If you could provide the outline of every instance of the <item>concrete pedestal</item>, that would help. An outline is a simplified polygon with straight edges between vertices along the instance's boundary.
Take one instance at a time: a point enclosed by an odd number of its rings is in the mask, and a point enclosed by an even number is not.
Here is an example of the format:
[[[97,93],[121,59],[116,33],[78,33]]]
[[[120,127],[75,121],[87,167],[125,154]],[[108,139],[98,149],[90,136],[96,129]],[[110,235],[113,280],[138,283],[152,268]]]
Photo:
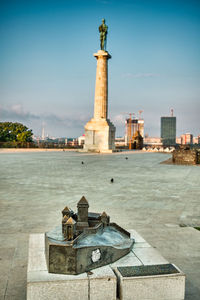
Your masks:
[[[113,152],[114,149],[115,151],[115,142],[114,144],[115,138],[115,128],[113,124],[111,123],[109,119],[96,119],[92,118],[85,126],[85,141],[84,150],[87,151],[104,153],[108,153]]]
[[[78,275],[64,275],[48,273],[45,259],[44,238],[44,234],[31,234],[29,240],[29,254],[28,258],[27,281],[27,300],[58,300],[56,299],[64,300],[95,300],[99,299],[112,300],[116,300],[116,292],[117,280],[116,276],[110,267],[111,266],[106,266],[96,269],[91,272]]]
[[[29,251],[27,277],[27,300],[41,300],[45,299],[52,300],[60,299],[73,300],[117,300],[115,299],[125,300],[183,300],[185,291],[185,275],[176,267],[178,273],[171,274],[125,277],[120,272],[120,267],[134,267],[143,266],[168,264],[168,261],[164,258],[134,230],[128,230],[136,241],[131,252],[117,261],[110,265],[96,269],[91,272],[85,273],[78,275],[61,275],[48,273],[45,259],[44,248],[44,234],[31,234],[29,241]]]

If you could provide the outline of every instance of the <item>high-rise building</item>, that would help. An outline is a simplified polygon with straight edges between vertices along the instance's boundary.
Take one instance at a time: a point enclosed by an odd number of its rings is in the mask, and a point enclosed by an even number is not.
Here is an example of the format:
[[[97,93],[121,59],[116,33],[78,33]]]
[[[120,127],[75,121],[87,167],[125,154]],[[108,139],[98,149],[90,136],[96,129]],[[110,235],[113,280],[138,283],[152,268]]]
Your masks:
[[[163,144],[163,145],[168,146],[177,144],[176,143],[176,117],[173,116],[173,110],[172,113],[170,117],[161,117],[161,140]]]

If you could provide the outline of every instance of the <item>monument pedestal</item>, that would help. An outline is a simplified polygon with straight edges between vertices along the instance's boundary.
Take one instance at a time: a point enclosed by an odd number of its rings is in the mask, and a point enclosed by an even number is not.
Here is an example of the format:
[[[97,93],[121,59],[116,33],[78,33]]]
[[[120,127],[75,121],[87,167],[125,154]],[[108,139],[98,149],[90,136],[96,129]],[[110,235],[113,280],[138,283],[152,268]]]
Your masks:
[[[85,126],[85,140],[86,142],[84,146],[84,150],[87,151],[105,153],[109,153],[113,152],[114,149],[115,151],[115,142],[114,144],[115,136],[115,128],[113,124],[111,123],[109,119],[96,119],[92,118]]]

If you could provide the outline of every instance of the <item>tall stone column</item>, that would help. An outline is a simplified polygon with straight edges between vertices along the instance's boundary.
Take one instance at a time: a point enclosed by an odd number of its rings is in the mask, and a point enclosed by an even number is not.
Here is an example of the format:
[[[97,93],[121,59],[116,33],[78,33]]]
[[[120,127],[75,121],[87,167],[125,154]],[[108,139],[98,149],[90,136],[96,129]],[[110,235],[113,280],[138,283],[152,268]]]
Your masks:
[[[107,153],[112,152],[115,148],[115,128],[108,118],[108,61],[111,57],[109,53],[103,50],[99,50],[98,52],[93,55],[97,58],[96,80],[95,93],[94,112],[94,116],[85,126],[85,141],[84,150],[86,151]]]
[[[108,69],[107,62],[110,57],[111,59],[111,56],[106,52],[102,50],[99,50],[97,54],[96,52],[94,55],[97,59],[96,81],[95,94],[94,115],[94,119],[97,119],[102,118],[107,119],[108,103]]]

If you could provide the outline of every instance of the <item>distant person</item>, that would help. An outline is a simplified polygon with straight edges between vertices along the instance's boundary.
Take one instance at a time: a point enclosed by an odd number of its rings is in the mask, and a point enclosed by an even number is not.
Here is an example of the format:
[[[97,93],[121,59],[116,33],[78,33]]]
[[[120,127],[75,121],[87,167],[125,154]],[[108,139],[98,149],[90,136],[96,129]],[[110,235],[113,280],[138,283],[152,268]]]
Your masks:
[[[81,163],[84,164],[83,160]]]
[[[112,177],[110,181],[112,184],[114,181],[114,179]]]
[[[129,157],[124,158],[127,160],[128,158]]]

